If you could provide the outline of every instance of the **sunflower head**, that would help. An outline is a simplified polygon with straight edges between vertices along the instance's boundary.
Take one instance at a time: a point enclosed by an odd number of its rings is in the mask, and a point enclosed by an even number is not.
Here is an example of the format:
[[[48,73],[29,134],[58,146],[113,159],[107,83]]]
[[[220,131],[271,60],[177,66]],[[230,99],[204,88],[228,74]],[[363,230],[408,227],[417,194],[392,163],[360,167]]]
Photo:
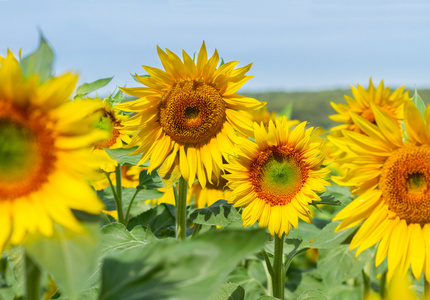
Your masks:
[[[372,107],[378,127],[358,115],[352,115],[354,122],[367,136],[352,132],[344,132],[345,136],[340,138],[330,137],[332,141],[346,152],[347,156],[340,161],[349,169],[345,176],[332,178],[337,184],[355,187],[355,192],[361,195],[335,216],[335,220],[343,220],[337,230],[351,227],[363,223],[351,242],[351,249],[358,247],[357,254],[379,242],[376,258],[377,266],[388,256],[388,279],[395,273],[404,276],[411,265],[414,276],[419,279],[423,270],[428,282],[430,277],[430,256],[428,250],[430,246],[430,135],[429,127],[430,123],[430,106],[421,114],[412,102],[406,102],[404,111],[405,133],[400,129],[396,122],[385,112],[376,106]]]
[[[268,130],[262,125],[254,124],[254,134],[256,143],[244,138],[241,139],[236,152],[237,156],[230,159],[229,164],[224,167],[232,174],[223,175],[228,181],[228,187],[232,190],[231,199],[235,206],[246,206],[242,213],[243,226],[251,225],[258,221],[261,227],[268,227],[271,234],[277,234],[281,237],[284,233],[288,234],[292,225],[297,228],[299,218],[311,223],[309,202],[321,200],[315,192],[321,192],[325,190],[324,186],[330,184],[323,179],[328,175],[329,170],[320,166],[324,158],[320,155],[321,143],[311,143],[310,139],[313,128],[305,130],[306,122],[301,123],[292,130],[289,129],[287,118],[278,118],[275,122],[269,122]]]
[[[128,115],[124,115],[109,102],[108,99],[92,98],[82,98],[74,100],[74,101],[93,108],[93,111],[89,117],[94,118],[95,122],[93,123],[93,127],[104,132],[107,138],[92,143],[93,153],[99,157],[101,162],[99,168],[107,172],[114,172],[117,162],[110,158],[104,149],[114,149],[121,148],[131,141],[130,140],[129,132],[124,129],[124,121],[128,119]],[[92,184],[98,187],[104,186],[106,184],[102,178],[101,180],[102,184],[94,183]]]
[[[342,130],[347,130],[361,133],[365,133],[352,121],[351,113],[357,114],[371,123],[376,124],[375,116],[371,106],[371,104],[375,105],[389,115],[394,120],[403,120],[403,107],[405,103],[410,101],[409,95],[409,91],[404,92],[404,86],[397,89],[392,93],[388,87],[384,87],[383,79],[380,83],[377,88],[375,88],[370,77],[369,86],[367,90],[358,84],[356,88],[351,86],[353,97],[345,96],[347,104],[338,104],[331,102],[332,107],[338,112],[338,114],[329,116],[332,120],[343,124],[332,128],[331,131],[339,136]]]
[[[219,56],[217,51],[208,59],[206,48],[204,42],[198,54],[196,62],[183,50],[183,61],[175,54],[169,50],[164,51],[157,47],[158,54],[165,70],[143,66],[149,77],[135,77],[145,86],[134,88],[121,88],[125,93],[141,98],[137,100],[118,105],[122,110],[136,113],[125,123],[126,129],[136,131],[129,146],[140,145],[134,154],[142,153],[141,164],[151,158],[148,173],[164,164],[163,168],[168,169],[177,165],[180,169],[181,175],[188,181],[191,186],[196,176],[203,187],[211,180],[212,176],[219,177],[223,167],[222,160],[233,146],[233,141],[236,131],[249,136],[253,133],[251,121],[245,111],[251,111],[262,107],[265,103],[236,94],[240,87],[252,77],[245,75],[252,65],[234,69],[238,62],[234,61],[219,65]]]
[[[35,74],[24,77],[21,67],[10,51],[5,58],[0,59],[0,210],[0,250],[8,239],[13,244],[20,243],[27,233],[39,232],[48,236],[52,234],[54,221],[77,232],[82,229],[72,213],[73,209],[99,214],[103,206],[87,183],[96,173],[98,160],[94,158],[90,152],[90,144],[106,138],[105,132],[93,128],[94,118],[88,117],[94,111],[94,107],[89,107],[68,100],[76,84],[77,76],[70,73],[57,77],[53,77],[43,83],[39,82],[39,76]]]

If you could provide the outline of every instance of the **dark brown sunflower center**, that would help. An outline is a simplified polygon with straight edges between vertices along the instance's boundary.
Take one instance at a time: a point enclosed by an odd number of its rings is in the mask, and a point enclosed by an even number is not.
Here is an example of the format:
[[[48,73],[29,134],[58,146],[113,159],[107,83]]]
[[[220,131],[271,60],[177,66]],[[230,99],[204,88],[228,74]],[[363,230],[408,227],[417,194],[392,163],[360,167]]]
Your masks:
[[[200,81],[187,81],[174,84],[164,95],[159,107],[160,119],[160,124],[166,134],[178,143],[195,145],[207,142],[221,130],[226,118],[225,108],[225,103],[218,91],[212,86]]]
[[[279,205],[287,205],[291,200],[300,190],[308,177],[308,170],[301,154],[293,149],[291,149],[286,146],[273,146],[259,154],[251,166],[250,171],[250,176],[253,187],[259,198],[264,200],[268,204],[272,206]]]
[[[398,149],[394,152],[384,164],[380,180],[380,188],[383,193],[383,199],[388,205],[390,210],[394,211],[400,218],[405,220],[409,223],[416,223],[425,224],[430,222],[430,148],[427,144],[420,146],[410,146]]]
[[[109,148],[116,143],[117,138],[120,136],[120,131],[118,128],[121,124],[116,118],[114,112],[103,109],[95,112],[96,113],[101,113],[101,117],[99,121],[94,125],[96,128],[104,130],[110,134],[110,138],[98,142],[93,144],[94,148],[99,149],[105,148]]]
[[[22,111],[11,106],[5,106],[0,113],[0,200],[11,200],[25,196],[38,189],[46,181],[54,166],[56,159],[54,151],[54,140],[51,132],[47,127],[44,119],[39,117],[33,118]]]

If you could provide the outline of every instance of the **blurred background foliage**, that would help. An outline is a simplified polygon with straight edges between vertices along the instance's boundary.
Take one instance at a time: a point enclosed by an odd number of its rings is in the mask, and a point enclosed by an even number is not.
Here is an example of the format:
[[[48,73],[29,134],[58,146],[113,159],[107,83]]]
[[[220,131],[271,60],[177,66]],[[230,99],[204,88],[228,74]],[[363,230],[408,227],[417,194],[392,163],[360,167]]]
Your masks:
[[[253,92],[245,92],[241,94],[255,98],[261,101],[267,102],[267,108],[269,112],[279,112],[292,102],[293,107],[291,119],[296,119],[302,121],[308,121],[311,126],[319,126],[328,129],[339,124],[326,117],[336,113],[330,104],[331,101],[338,103],[346,103],[344,95],[352,96],[351,90],[346,89],[344,90],[339,89],[337,90],[316,91],[296,92],[287,92],[279,91],[261,92],[257,93]],[[418,91],[422,99],[427,103],[429,103],[430,95],[430,89],[419,89]],[[415,88],[407,88],[404,90],[410,90],[409,95],[411,98],[414,93]],[[390,86],[390,90],[393,91],[399,86]],[[367,85],[362,86],[367,90]]]

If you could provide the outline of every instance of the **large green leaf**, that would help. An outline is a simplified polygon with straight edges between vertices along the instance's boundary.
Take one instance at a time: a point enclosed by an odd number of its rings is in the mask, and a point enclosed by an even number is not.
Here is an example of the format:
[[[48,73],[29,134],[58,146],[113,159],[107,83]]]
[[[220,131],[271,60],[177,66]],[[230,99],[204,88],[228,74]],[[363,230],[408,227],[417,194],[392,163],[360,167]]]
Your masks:
[[[39,46],[37,50],[31,54],[25,57],[20,61],[20,65],[24,76],[28,77],[33,74],[38,74],[40,82],[44,82],[49,79],[52,74],[52,66],[54,58],[54,54],[51,48],[45,39],[42,34],[40,37],[40,42]]]
[[[324,249],[320,250],[320,258],[317,263],[317,267],[325,284],[328,286],[338,285],[347,280],[361,275],[361,271],[366,263],[372,258],[372,251],[365,251],[356,258],[355,255],[355,251],[348,250],[349,245],[339,245],[330,249]]]
[[[27,253],[34,261],[50,274],[61,290],[66,295],[71,299],[79,299],[79,293],[88,288],[87,285],[89,279],[95,270],[97,258],[97,252],[99,244],[99,223],[87,223],[83,225],[85,231],[81,233],[77,233],[56,225],[53,236],[49,238],[36,234],[29,237],[25,245]]]
[[[212,299],[215,300],[244,300],[245,294],[245,290],[240,285],[233,283],[224,283],[218,290],[216,296]]]
[[[172,205],[163,203],[148,210],[137,216],[130,219],[127,226],[128,229],[131,230],[136,226],[140,225],[149,226],[156,237],[168,235],[166,236],[174,236],[176,223],[175,220],[175,207]],[[167,234],[165,233],[167,230]]]
[[[241,216],[236,209],[231,204],[227,204],[227,201],[223,200],[219,200],[211,205],[211,206],[200,209],[194,210],[190,215],[191,221],[197,224],[207,225],[220,226],[225,227],[229,225],[237,227],[241,227],[242,225]]]
[[[325,226],[318,234],[315,239],[310,245],[311,248],[324,249],[329,249],[335,247],[343,242],[354,232],[355,228],[351,228],[339,231],[340,232],[335,232],[336,227],[340,224],[340,221],[334,221]]]
[[[141,157],[141,155],[140,154],[136,155],[130,155],[130,152],[131,153],[137,149],[137,147],[135,147],[128,149],[124,148],[112,149],[104,149],[109,156],[111,158],[116,161],[121,165],[137,166]],[[148,166],[150,162],[145,162],[144,164],[138,166]]]
[[[111,299],[120,299],[125,300],[138,299],[142,300],[151,299],[180,299],[193,300],[210,299],[214,297],[219,287],[231,271],[236,268],[237,263],[245,257],[259,250],[264,244],[266,238],[263,230],[220,230],[202,234],[193,239],[184,241],[178,241],[171,239],[165,239],[139,247],[135,247],[124,251],[120,258],[113,259],[109,258],[105,260],[102,270],[102,282],[100,300]]]
[[[103,227],[101,231],[100,252],[101,255],[104,256],[108,254],[115,254],[121,252],[130,248],[135,247],[143,246],[156,239],[155,237],[149,229],[142,226],[136,226],[129,232],[124,225],[120,223],[113,223]]]
[[[149,175],[146,171],[142,171],[139,175],[139,184],[137,188],[142,189],[157,189],[162,188],[164,187],[163,183],[158,175],[158,173],[154,170]]]
[[[232,282],[237,284],[241,286],[245,289],[245,300],[253,300],[258,298],[266,293],[266,291],[262,285],[262,283],[251,275],[248,268],[241,267],[237,267],[233,272],[228,275],[226,282]]]
[[[85,83],[79,86],[76,91],[75,99],[83,97],[94,91],[95,91],[109,84],[113,77],[108,77],[110,78],[106,78],[100,79],[90,83]]]
[[[302,293],[297,300],[320,300],[329,299],[323,293],[318,290],[312,289],[314,290],[308,290]]]
[[[25,279],[25,266],[24,251],[23,247],[19,246],[15,246],[10,248],[2,253],[1,256],[2,258],[0,262],[0,299],[5,299],[5,300],[18,298],[24,295],[25,288],[24,283],[25,285],[24,277]]]

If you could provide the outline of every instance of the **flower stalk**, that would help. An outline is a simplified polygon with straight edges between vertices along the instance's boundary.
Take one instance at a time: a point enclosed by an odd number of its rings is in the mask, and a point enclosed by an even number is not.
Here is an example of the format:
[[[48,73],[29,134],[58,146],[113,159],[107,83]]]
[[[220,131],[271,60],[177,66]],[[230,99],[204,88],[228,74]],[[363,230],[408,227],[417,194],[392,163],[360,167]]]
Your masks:
[[[275,233],[274,240],[274,259],[272,268],[273,268],[272,280],[273,288],[273,297],[280,299],[284,299],[284,293],[285,277],[283,273],[284,269],[283,264],[283,254],[284,238],[285,234],[283,234],[281,238]]]
[[[179,180],[179,184],[178,191],[175,195],[175,202],[176,224],[176,238],[179,240],[184,240],[186,237],[186,217],[187,213],[186,209],[187,203],[187,181],[181,176]]]
[[[26,281],[26,300],[39,300],[40,298],[40,282],[41,272],[39,268],[27,254],[25,255]]]

